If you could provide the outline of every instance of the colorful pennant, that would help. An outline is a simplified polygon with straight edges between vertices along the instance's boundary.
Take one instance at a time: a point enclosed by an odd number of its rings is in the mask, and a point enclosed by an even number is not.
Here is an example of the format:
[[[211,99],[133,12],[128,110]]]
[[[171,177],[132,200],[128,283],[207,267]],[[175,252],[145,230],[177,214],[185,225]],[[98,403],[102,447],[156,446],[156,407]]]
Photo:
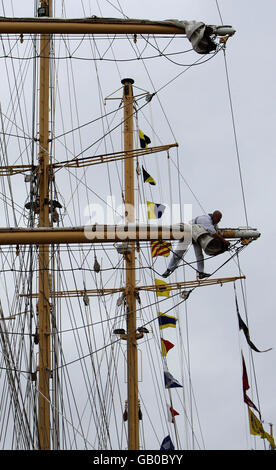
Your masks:
[[[158,320],[160,329],[164,329],[170,327],[176,327],[177,318],[173,316],[171,316],[161,313],[159,313],[159,315]]]
[[[161,218],[166,208],[167,207],[159,203],[155,203],[151,201],[147,201],[147,211],[148,219],[157,219]]]
[[[273,436],[265,431],[262,424],[259,419],[255,416],[251,409],[248,406],[249,421],[250,429],[250,433],[253,435],[259,435],[262,439],[266,438],[269,442],[271,446],[272,449],[275,449],[275,442]]]
[[[242,319],[239,313],[239,311],[236,294],[235,295],[236,307],[238,319],[239,327],[239,329],[243,331],[248,344],[254,351],[259,353],[263,352],[267,352],[271,350],[273,348],[271,348],[261,351],[258,349],[256,347],[251,341],[249,331],[247,326]]]
[[[173,388],[182,387],[182,385],[167,371],[165,371],[164,374],[165,388]]]
[[[155,279],[156,290],[156,294],[157,296],[161,296],[170,297],[171,286],[163,280]]]
[[[174,423],[175,423],[175,416],[178,416],[179,414],[171,405],[167,405],[168,407],[168,412],[169,422]]]
[[[152,185],[156,185],[156,183],[152,176],[145,170],[143,166],[142,165],[143,176],[143,180],[145,184],[146,182]]]
[[[139,129],[139,136],[140,144],[141,148],[147,148],[148,144],[152,143],[151,142],[150,138],[146,135]]]
[[[160,448],[160,450],[174,450],[174,446],[171,440],[170,435],[166,436],[163,440]]]
[[[250,389],[247,373],[245,363],[243,355],[242,356],[242,357],[243,377],[242,375],[243,390],[244,402],[250,407],[254,408],[259,414],[261,417],[261,414],[257,407],[255,405],[247,395],[246,391]]]
[[[174,347],[174,344],[169,341],[162,338],[161,339],[161,355],[166,358],[168,351]]]
[[[155,240],[157,241],[151,241],[151,245],[152,257],[162,256],[167,257],[170,255],[171,249],[171,242],[161,241]]]

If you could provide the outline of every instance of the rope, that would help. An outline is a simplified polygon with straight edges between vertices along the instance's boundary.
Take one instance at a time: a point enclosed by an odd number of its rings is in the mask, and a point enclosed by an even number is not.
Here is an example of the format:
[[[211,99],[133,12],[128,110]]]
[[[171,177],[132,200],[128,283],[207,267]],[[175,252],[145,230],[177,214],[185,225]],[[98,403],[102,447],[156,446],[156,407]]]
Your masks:
[[[228,69],[226,54],[226,49],[227,48],[223,47],[224,59],[226,78],[230,107],[231,115],[234,138],[238,168],[241,188],[243,203],[246,223],[249,227],[248,220],[247,209],[246,204],[244,186],[241,167],[240,155],[236,128],[235,117],[234,113],[233,102],[231,93],[230,80]],[[223,21],[220,7],[219,6],[218,0],[215,0],[218,12],[220,19],[222,25]]]
[[[248,221],[247,209],[246,204],[244,186],[241,168],[240,154],[239,149],[237,135],[233,105],[230,86],[230,82],[228,69],[226,56],[226,52],[224,49],[224,58],[225,68],[229,98],[231,112],[231,116],[234,135],[235,146],[236,150],[236,154],[238,165],[239,175],[241,187],[244,210],[247,227],[249,226]]]

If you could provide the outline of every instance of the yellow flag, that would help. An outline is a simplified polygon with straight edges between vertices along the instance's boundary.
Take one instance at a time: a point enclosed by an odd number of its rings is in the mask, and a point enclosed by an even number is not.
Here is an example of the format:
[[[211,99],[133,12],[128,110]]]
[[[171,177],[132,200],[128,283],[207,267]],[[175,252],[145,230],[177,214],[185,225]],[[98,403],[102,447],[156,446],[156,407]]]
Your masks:
[[[171,286],[163,280],[155,279],[156,291],[157,296],[161,296],[170,297]]]
[[[253,435],[259,435],[262,439],[266,438],[269,442],[272,448],[275,449],[275,442],[273,436],[265,431],[260,421],[254,414],[248,406],[249,419],[250,429],[250,433]]]
[[[264,438],[265,432],[262,425],[260,421],[251,410],[248,406],[249,419],[250,429],[250,433],[253,435],[259,435],[263,438]]]

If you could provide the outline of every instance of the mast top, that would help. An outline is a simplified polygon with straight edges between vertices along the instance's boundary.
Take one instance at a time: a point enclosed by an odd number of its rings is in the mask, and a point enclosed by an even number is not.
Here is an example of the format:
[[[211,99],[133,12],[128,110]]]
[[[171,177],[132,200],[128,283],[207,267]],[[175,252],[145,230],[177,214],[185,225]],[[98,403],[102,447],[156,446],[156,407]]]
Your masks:
[[[131,78],[125,78],[121,80],[122,85],[123,84],[128,83],[134,84],[134,80]]]

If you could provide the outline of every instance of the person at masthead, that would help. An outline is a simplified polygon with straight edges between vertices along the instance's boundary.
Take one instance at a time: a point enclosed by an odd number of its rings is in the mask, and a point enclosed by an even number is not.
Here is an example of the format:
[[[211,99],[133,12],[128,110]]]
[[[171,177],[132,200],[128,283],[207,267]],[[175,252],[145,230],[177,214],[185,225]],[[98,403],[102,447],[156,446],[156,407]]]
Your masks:
[[[219,240],[222,246],[221,252],[228,250],[230,246],[230,242],[223,237],[218,231],[217,225],[220,221],[222,217],[222,213],[218,210],[216,210],[212,213],[202,215],[197,217],[191,221],[192,226],[192,230],[196,230],[198,226],[198,229],[203,229],[210,235],[215,239]],[[166,278],[167,277],[174,272],[187,250],[187,247],[183,247],[183,243],[180,241],[178,246],[173,255],[169,263],[167,270],[163,273],[162,277]],[[198,240],[193,240],[193,245],[197,262],[198,279],[203,279],[211,276],[209,274],[204,272],[204,259],[203,255],[202,248]]]

